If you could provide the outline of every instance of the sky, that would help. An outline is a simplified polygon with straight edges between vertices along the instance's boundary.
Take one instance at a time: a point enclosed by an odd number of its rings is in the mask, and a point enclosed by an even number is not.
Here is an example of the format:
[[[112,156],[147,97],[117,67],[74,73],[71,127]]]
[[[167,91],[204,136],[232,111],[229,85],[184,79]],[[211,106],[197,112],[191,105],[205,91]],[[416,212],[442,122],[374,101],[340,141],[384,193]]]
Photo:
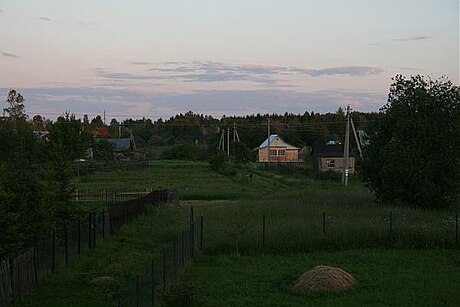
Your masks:
[[[189,111],[217,116],[274,113],[332,112],[349,104],[353,110],[365,112],[376,111],[386,103],[391,78],[398,74],[407,76],[419,74],[437,78],[444,76],[459,84],[459,0],[297,0],[166,0],[162,1],[146,0],[41,0],[0,0],[0,96],[6,98],[9,89],[16,88],[24,97],[28,115],[40,114],[48,118],[54,118],[66,111],[79,115],[88,114],[93,116],[106,112],[108,118],[168,117]]]

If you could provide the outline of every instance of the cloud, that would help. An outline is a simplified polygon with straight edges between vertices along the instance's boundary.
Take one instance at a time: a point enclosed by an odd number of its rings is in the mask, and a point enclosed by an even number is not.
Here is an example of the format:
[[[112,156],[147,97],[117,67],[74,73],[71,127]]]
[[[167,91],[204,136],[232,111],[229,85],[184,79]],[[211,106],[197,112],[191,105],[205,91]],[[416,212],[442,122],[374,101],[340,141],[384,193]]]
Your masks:
[[[44,21],[49,22],[53,22],[54,20],[50,18],[45,16],[40,16],[42,17],[38,17],[38,19]]]
[[[400,41],[412,41],[427,40],[432,38],[429,36],[420,35],[418,36],[413,36],[402,38],[398,38],[393,40]]]
[[[204,79],[214,80],[215,76],[220,77],[225,73],[229,76],[233,74],[241,76],[241,74],[254,75],[286,75],[305,74],[311,77],[317,77],[335,75],[344,75],[360,77],[370,75],[380,74],[383,70],[377,67],[363,66],[351,66],[335,67],[319,69],[311,69],[299,67],[292,67],[274,66],[251,64],[231,64],[215,62],[196,62],[182,63],[179,65],[175,63],[170,63],[166,62],[149,69],[151,71],[176,73],[187,72],[193,72],[200,75],[207,74],[212,75],[208,78],[201,78]],[[233,78],[229,78],[229,80],[233,80]]]
[[[342,67],[336,67],[320,69],[314,69],[300,70],[300,72],[303,72],[312,77],[316,77],[336,75],[344,75],[360,77],[364,76],[373,75],[379,74],[383,72],[383,70],[379,68],[375,67],[363,66],[346,66]]]
[[[0,13],[3,13],[4,12],[3,9],[0,9]]]
[[[240,81],[248,81],[256,83],[269,84],[276,84],[276,79],[269,76],[259,76],[246,73],[240,73],[237,71],[215,70],[205,70],[207,71],[177,67],[179,68],[173,70],[176,74],[150,75],[121,72],[113,72],[98,68],[95,70],[98,75],[101,76],[107,80],[164,80],[162,81],[173,80],[183,82],[197,82],[210,83],[217,82]],[[160,69],[161,72],[172,72],[168,69]],[[176,73],[181,72],[181,75]]]
[[[0,54],[5,57],[20,58],[20,56],[10,53],[2,51],[0,51]]]
[[[136,65],[150,65],[153,63],[142,61],[134,61],[132,62],[131,63],[131,64]]]
[[[190,110],[194,112],[213,115],[244,115],[262,113],[283,113],[287,112],[300,113],[307,111],[322,112],[334,112],[340,106],[352,103],[358,111],[376,111],[386,102],[386,93],[381,93],[366,91],[350,91],[339,89],[331,89],[319,91],[298,91],[286,89],[233,90],[202,90],[185,93],[171,93],[161,94],[132,89],[119,89],[108,87],[41,87],[39,88],[24,88],[20,90],[26,99],[26,111],[30,114],[41,114],[47,117],[55,118],[67,110],[79,116],[86,114],[101,114],[105,109],[109,117],[123,118],[148,117],[156,119],[157,115],[165,118]],[[0,87],[0,96],[5,96],[9,89]]]
[[[91,21],[75,21],[74,23],[79,25],[82,26],[97,26],[99,25],[95,22]]]

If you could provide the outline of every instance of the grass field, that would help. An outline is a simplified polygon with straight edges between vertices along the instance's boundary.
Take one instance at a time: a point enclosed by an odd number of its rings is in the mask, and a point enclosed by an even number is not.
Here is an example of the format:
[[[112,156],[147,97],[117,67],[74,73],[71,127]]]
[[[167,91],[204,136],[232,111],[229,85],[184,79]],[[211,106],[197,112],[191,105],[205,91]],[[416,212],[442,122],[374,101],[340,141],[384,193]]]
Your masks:
[[[265,298],[289,305],[300,303],[316,305],[324,301],[326,305],[360,305],[373,303],[403,305],[417,293],[443,305],[452,304],[450,300],[444,300],[453,289],[458,292],[459,278],[452,274],[443,275],[437,272],[458,271],[460,253],[455,248],[455,208],[435,212],[383,206],[374,200],[373,195],[356,179],[346,189],[337,182],[317,180],[305,175],[304,167],[269,171],[253,168],[254,180],[249,180],[247,167],[240,168],[235,176],[227,177],[212,171],[207,163],[175,161],[153,161],[148,168],[132,171],[119,171],[81,177],[77,185],[83,189],[151,187],[176,188],[180,193],[181,207],[166,207],[154,208],[136,223],[125,227],[116,235],[107,239],[62,270],[42,281],[32,297],[19,306],[111,306],[114,302],[114,294],[131,283],[135,275],[145,273],[151,259],[159,259],[161,247],[179,234],[188,224],[190,207],[194,207],[195,217],[204,216],[204,246],[206,254],[192,267],[187,279],[198,286],[207,282],[199,280],[204,276],[211,281],[219,279],[232,281],[247,280],[249,288],[227,289],[225,285],[209,286],[209,292],[198,289],[198,299],[204,299],[204,304],[211,306],[221,298],[239,296],[240,300],[231,305],[261,305]],[[292,279],[306,269],[327,260],[327,264],[343,266],[363,282],[348,295],[299,295],[291,291]],[[263,215],[266,219],[265,246],[262,231]],[[227,256],[236,253],[236,246],[243,257]],[[262,283],[263,279],[271,280],[265,287]],[[459,303],[458,294],[451,299]],[[228,290],[226,294],[220,293],[220,288]],[[283,264],[278,270],[275,264]],[[458,286],[449,286],[453,281]],[[438,277],[439,284],[433,282]]]
[[[197,306],[458,306],[460,299],[460,261],[457,254],[444,250],[376,250],[364,249],[336,252],[315,252],[303,254],[248,256],[237,257],[233,256],[201,257],[197,263],[193,265],[182,281],[194,290],[193,303]],[[319,264],[324,264],[340,267],[353,275],[358,282],[354,289],[339,293],[317,293],[301,294],[294,290],[293,286],[297,278],[304,272]]]

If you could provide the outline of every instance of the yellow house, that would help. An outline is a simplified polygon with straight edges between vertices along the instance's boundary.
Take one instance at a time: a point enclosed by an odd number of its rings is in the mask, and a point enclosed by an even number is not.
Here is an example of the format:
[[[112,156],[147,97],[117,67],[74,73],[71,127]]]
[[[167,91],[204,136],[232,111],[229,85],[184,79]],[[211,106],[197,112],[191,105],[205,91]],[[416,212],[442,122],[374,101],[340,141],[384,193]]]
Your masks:
[[[298,154],[299,148],[286,143],[276,134],[270,136],[270,143],[267,138],[258,148],[258,162],[298,162]],[[268,147],[270,147],[270,160],[268,160]]]

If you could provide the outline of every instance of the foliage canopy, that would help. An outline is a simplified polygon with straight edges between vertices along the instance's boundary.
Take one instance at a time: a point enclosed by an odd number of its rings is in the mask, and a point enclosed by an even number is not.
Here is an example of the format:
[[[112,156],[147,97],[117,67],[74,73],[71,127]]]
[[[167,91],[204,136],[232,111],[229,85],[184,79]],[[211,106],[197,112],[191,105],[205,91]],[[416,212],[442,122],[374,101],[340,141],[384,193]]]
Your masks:
[[[460,137],[460,88],[444,78],[434,80],[420,76],[413,76],[408,78],[398,75],[391,86],[387,104],[381,110],[379,119],[371,127],[369,134],[369,144],[365,149],[365,157],[362,165],[364,178],[380,200],[414,207],[433,208],[445,207],[457,201],[459,197]]]

